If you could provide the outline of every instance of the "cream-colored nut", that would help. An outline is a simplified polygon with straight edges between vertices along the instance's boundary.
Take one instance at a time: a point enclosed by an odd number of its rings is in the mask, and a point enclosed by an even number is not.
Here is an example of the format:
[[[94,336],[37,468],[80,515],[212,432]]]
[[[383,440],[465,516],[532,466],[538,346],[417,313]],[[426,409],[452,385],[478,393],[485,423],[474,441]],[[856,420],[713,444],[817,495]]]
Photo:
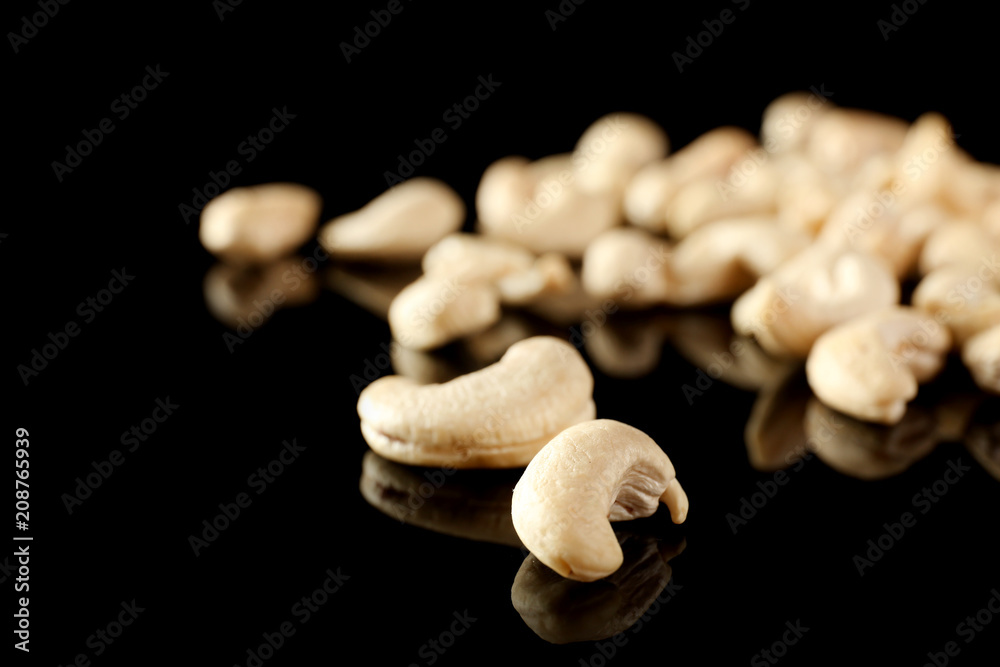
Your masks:
[[[390,269],[362,265],[352,266],[337,265],[329,267],[325,274],[325,283],[328,288],[386,321],[391,303],[402,290],[420,277],[419,268],[414,266],[403,266]]]
[[[854,109],[834,108],[821,115],[811,124],[806,147],[806,151],[812,161],[830,174],[842,174],[858,169],[865,161],[881,153],[894,153],[900,149],[906,137],[908,125],[900,119],[872,112]]]
[[[954,147],[956,154],[964,155],[965,159],[956,159],[954,168],[948,172],[948,184],[944,190],[944,194],[949,204],[962,215],[975,219],[980,219],[986,209],[992,204],[1000,199],[1000,166],[975,161]]]
[[[758,166],[751,158],[746,157],[747,164],[754,164],[755,170],[748,177],[729,175],[727,181],[716,177],[710,177],[689,182],[679,189],[667,206],[665,224],[666,230],[673,238],[684,238],[706,223],[720,219],[775,214],[777,209],[777,195],[780,184],[780,175],[774,166],[766,162]]]
[[[727,177],[734,164],[743,159],[751,159],[752,151],[759,148],[753,136],[741,128],[721,126],[702,135],[664,161],[650,163],[638,171],[625,188],[624,207],[628,221],[656,232],[668,232],[668,210],[676,196],[690,184],[703,181],[718,189],[719,180]],[[680,203],[681,216],[703,215],[702,198],[688,195],[689,203]],[[683,230],[679,223],[673,223],[678,232]],[[689,209],[695,213],[686,214]]]
[[[525,466],[541,448],[563,429],[594,417],[593,378],[587,365],[573,346],[553,337],[541,336],[514,343],[499,362],[479,371],[462,376],[444,384],[420,386],[411,380],[397,376],[381,377],[363,390],[358,403],[362,434],[373,450],[388,459],[414,465],[449,465],[459,468],[500,468]]]
[[[974,335],[1000,322],[1000,266],[997,262],[997,254],[983,256],[978,263],[950,264],[931,272],[922,279],[913,293],[912,302],[914,306],[933,316],[936,321],[946,324],[953,334],[956,345],[961,346]]]
[[[950,216],[946,210],[932,202],[910,207],[898,202],[893,195],[883,193],[861,192],[854,193],[841,201],[830,214],[816,241],[832,248],[851,248],[883,258],[892,268],[898,278],[906,277],[916,267],[923,245],[933,232],[947,224]]]
[[[920,254],[919,267],[921,274],[925,275],[950,264],[976,265],[982,262],[985,256],[991,251],[1000,254],[1000,227],[994,235],[983,225],[968,219],[958,219],[939,226],[931,233],[924,244]]]
[[[899,423],[906,411],[906,404],[917,395],[918,385],[931,379],[940,371],[952,342],[950,331],[926,314],[912,307],[896,306],[868,314],[832,328],[817,339],[806,362],[807,379],[816,396],[827,405],[859,419],[889,424]]]
[[[667,504],[674,522],[682,523],[688,514],[688,498],[677,480],[671,460],[649,436],[635,428],[616,421],[603,419],[580,423],[563,431],[544,447],[529,464],[513,492],[512,513],[515,528],[524,545],[541,561],[562,576],[579,581],[592,581],[611,575],[623,564],[623,553],[609,521],[618,521],[651,516],[661,501]]]
[[[909,200],[934,200],[944,204],[945,189],[949,186],[950,175],[956,168],[956,162],[966,158],[955,146],[955,139],[951,125],[943,115],[932,112],[923,114],[909,128],[894,161],[894,180],[903,186],[902,196]]]
[[[521,547],[521,543],[513,527],[511,516],[511,496],[516,480],[511,478],[509,472],[498,472],[499,478],[483,479],[481,473],[461,473],[451,469],[424,471],[416,470],[390,461],[369,450],[365,455],[362,464],[362,475],[359,485],[362,495],[369,504],[385,514],[404,523],[440,533],[471,540]],[[476,480],[467,477],[471,474],[477,474]],[[427,495],[428,482],[433,492]]]
[[[496,285],[503,303],[510,305],[524,305],[546,294],[561,294],[571,290],[574,279],[572,268],[565,257],[556,253],[548,253],[538,258],[528,250],[511,242],[498,238],[459,233],[447,236],[428,250],[421,263],[427,276],[450,277],[463,282],[480,282]]]
[[[669,142],[663,129],[649,118],[633,113],[613,113],[599,119],[587,128],[578,141],[573,153],[573,168],[578,187],[585,192],[610,193],[620,196],[632,176],[645,165],[664,158],[669,148]]]
[[[491,284],[479,282],[466,282],[452,277],[424,276],[402,290],[391,303],[388,314],[388,321],[394,338],[402,345],[417,350],[428,350],[438,347],[458,338],[487,329],[498,321],[501,315],[499,294]]]
[[[588,247],[584,255],[581,273],[581,279],[584,289],[598,299],[614,299],[622,308],[643,308],[663,302],[666,295],[671,292],[668,264],[670,260],[671,250],[668,242],[641,229],[633,228],[622,228],[607,231],[595,239]]]
[[[323,226],[319,233],[319,242],[333,257],[351,261],[382,262],[417,262],[430,247],[447,235],[458,230],[462,225],[466,214],[464,202],[447,184],[434,178],[418,177],[404,182],[386,191],[358,210],[335,218]]]
[[[530,554],[526,557],[516,575],[511,590],[511,602],[527,625],[542,639],[554,644],[601,640],[623,632],[633,626],[646,612],[663,591],[671,579],[672,571],[669,561],[684,550],[685,542],[675,545],[660,542],[652,537],[620,533],[619,540],[624,556],[623,566],[613,574],[596,584],[581,583],[563,578]]]
[[[787,374],[788,368],[795,365],[787,360],[776,359],[768,355],[751,339],[734,333],[728,318],[714,316],[698,312],[684,312],[676,315],[673,322],[671,339],[678,352],[691,363],[700,368],[712,378],[748,391],[756,391],[783,378]]]
[[[848,250],[836,250],[814,244],[765,276],[735,301],[731,314],[734,329],[744,335],[753,336],[766,351],[777,356],[806,357],[815,340],[825,331],[838,324],[898,302],[900,295],[899,284],[887,264],[882,260],[865,253]]]
[[[216,319],[232,328],[247,327],[254,329],[264,323],[278,310],[284,307],[302,305],[312,302],[318,296],[319,288],[315,274],[302,271],[302,258],[287,258],[265,266],[249,267],[239,267],[221,263],[214,265],[206,274],[203,287],[206,306]]]
[[[486,282],[493,282],[509,274],[529,270],[535,260],[535,255],[523,247],[505,240],[465,233],[454,233],[445,237],[428,249],[422,260],[422,266],[426,275],[454,277],[469,282],[479,281]]]
[[[962,360],[971,373],[976,383],[984,390],[1000,394],[1000,317],[998,317],[998,323],[991,328],[984,330],[967,340],[962,347]]]
[[[863,480],[880,480],[900,474],[930,453],[938,444],[934,417],[922,408],[911,406],[896,424],[889,426],[876,425],[857,420],[833,410],[813,397],[807,407],[804,421],[805,431],[810,438],[817,438],[822,434],[822,440],[813,451],[827,465],[843,474]]]
[[[620,378],[636,378],[645,376],[654,371],[660,362],[664,341],[673,329],[674,317],[660,313],[643,315],[627,319],[617,315],[601,325],[593,324],[588,327],[585,322],[580,329],[588,356],[597,368],[609,376]]]
[[[572,258],[580,257],[589,242],[602,232],[620,223],[618,196],[613,194],[585,192],[575,183],[570,156],[559,155],[529,163],[524,158],[514,157],[503,158],[489,166],[484,173],[476,193],[476,204],[479,231],[487,235],[509,240],[537,253],[557,252]]]
[[[730,300],[752,286],[759,277],[770,273],[806,248],[811,240],[807,233],[790,230],[777,225],[774,218],[748,217],[713,221],[697,229],[676,245],[668,267],[671,276],[669,289],[664,299],[666,303],[679,306],[701,305]]]
[[[201,211],[199,237],[205,248],[224,261],[242,264],[255,264],[268,263],[288,254],[309,240],[317,227],[322,201],[318,193],[308,187],[289,183],[270,183],[256,186],[233,188],[213,199]]]
[[[762,145],[771,153],[781,153],[800,150],[804,147],[812,125],[822,114],[833,108],[829,100],[814,93],[793,92],[782,95],[771,102],[764,110],[762,119],[760,132]]]
[[[839,202],[839,195],[836,186],[814,165],[803,156],[797,153],[786,153],[775,157],[776,168],[781,175],[780,185],[775,196],[775,203],[779,224],[789,229],[806,232],[815,237],[819,232],[831,212]]]

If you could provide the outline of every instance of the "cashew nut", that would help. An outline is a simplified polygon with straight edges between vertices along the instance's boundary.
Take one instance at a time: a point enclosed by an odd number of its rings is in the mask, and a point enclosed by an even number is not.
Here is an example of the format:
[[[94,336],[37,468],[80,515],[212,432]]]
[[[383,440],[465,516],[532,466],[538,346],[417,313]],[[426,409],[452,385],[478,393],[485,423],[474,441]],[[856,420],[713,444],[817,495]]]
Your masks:
[[[288,183],[274,183],[255,186],[233,188],[212,199],[201,211],[199,237],[205,248],[224,261],[240,264],[257,264],[268,263],[288,254],[310,239],[317,227],[322,201],[317,192],[305,186]]]
[[[404,182],[386,191],[358,210],[335,218],[323,226],[319,233],[319,243],[334,257],[354,261],[387,262],[416,262],[437,241],[460,228],[465,218],[465,205],[461,198],[444,182],[431,178],[419,177]]]
[[[974,335],[1000,322],[1000,273],[990,268],[988,257],[984,257],[978,265],[969,263],[947,265],[930,273],[923,278],[913,293],[912,300],[914,306],[932,315],[936,321],[946,324],[953,334],[956,345],[961,346]]]
[[[735,301],[731,314],[734,329],[739,333],[754,337],[764,350],[776,356],[806,357],[816,338],[834,325],[899,302],[900,287],[890,268],[883,261],[868,254],[844,249],[833,249],[814,244],[762,278]]]
[[[854,109],[833,108],[817,117],[810,126],[806,149],[811,160],[832,175],[841,175],[856,170],[868,159],[881,153],[895,153],[902,146],[907,134],[908,124],[900,119],[872,112]]]
[[[620,223],[617,197],[613,194],[585,192],[576,185],[570,156],[554,156],[532,163],[521,157],[504,158],[490,165],[483,174],[476,195],[479,232],[512,241],[536,253],[558,252],[572,258],[580,257],[589,242],[602,232]]]
[[[951,335],[947,329],[919,310],[902,305],[877,311],[834,327],[819,337],[812,349],[806,363],[807,378],[817,397],[829,406],[863,420],[895,425],[904,417],[907,402],[916,396],[918,385],[931,379],[940,371],[952,342]]]
[[[579,139],[572,155],[576,183],[582,191],[597,193],[608,193],[620,196],[630,179],[642,166],[664,158],[670,146],[665,131],[647,117],[631,113],[614,113],[600,118],[587,128]]]
[[[451,277],[429,276],[425,275],[400,291],[389,307],[388,321],[394,338],[404,346],[417,350],[428,350],[438,347],[458,338],[487,329],[498,321],[501,315],[499,294],[492,284],[479,282],[466,282]]]
[[[971,373],[975,381],[982,389],[995,393],[1000,394],[1000,322],[991,328],[983,330],[967,340],[962,347],[962,360]]]
[[[771,102],[764,110],[761,123],[761,142],[769,152],[779,154],[803,149],[810,132],[810,128],[822,114],[833,108],[832,104],[813,93],[793,92],[780,96]]]
[[[670,459],[651,438],[637,429],[617,421],[603,419],[580,423],[563,431],[544,447],[528,465],[513,493],[512,514],[515,528],[523,543],[537,558],[562,576],[579,581],[593,581],[610,575],[623,564],[623,552],[609,522],[652,516],[660,501],[667,503],[674,523],[682,523],[688,514],[688,499],[677,479]]]
[[[969,219],[959,219],[938,227],[929,236],[923,246],[919,261],[920,274],[925,275],[950,264],[976,265],[983,261],[991,252],[1000,253],[1000,224],[994,234],[985,226]]]
[[[593,378],[587,365],[573,346],[554,337],[538,336],[513,344],[500,361],[486,368],[443,384],[421,386],[411,380],[397,376],[380,378],[366,387],[360,395],[358,405],[362,433],[373,450],[388,459],[414,465],[449,465],[459,468],[487,467],[496,468],[524,466],[550,440],[563,429],[594,417]]]

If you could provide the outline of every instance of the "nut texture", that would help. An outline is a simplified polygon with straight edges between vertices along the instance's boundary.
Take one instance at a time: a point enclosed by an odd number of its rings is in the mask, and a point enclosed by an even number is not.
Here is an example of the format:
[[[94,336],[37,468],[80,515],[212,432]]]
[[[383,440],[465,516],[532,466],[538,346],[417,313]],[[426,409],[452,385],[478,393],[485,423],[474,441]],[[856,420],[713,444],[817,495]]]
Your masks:
[[[514,344],[496,364],[443,384],[419,385],[411,380],[397,376],[381,378],[364,389],[359,397],[358,408],[362,433],[373,450],[388,459],[413,465],[498,468],[524,466],[553,437],[568,426],[594,418],[595,406],[592,398],[593,378],[587,365],[573,346],[554,337],[538,336]]]
[[[543,448],[527,467],[513,494],[512,513],[515,528],[523,543],[537,558],[562,576],[579,581],[593,581],[610,575],[623,564],[622,550],[609,522],[651,516],[661,501],[668,504],[674,523],[683,523],[688,513],[688,499],[676,478],[674,468],[668,457],[651,438],[638,429],[616,421],[603,419],[580,423],[563,431]]]

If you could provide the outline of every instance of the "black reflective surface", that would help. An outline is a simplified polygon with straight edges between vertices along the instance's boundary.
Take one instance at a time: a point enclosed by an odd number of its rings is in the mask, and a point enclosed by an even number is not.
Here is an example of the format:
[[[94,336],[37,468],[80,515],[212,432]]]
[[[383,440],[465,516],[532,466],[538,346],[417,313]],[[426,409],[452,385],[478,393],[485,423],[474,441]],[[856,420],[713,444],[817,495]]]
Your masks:
[[[579,346],[595,371],[598,414],[642,428],[669,453],[692,501],[689,521],[677,528],[661,513],[624,529],[636,545],[636,579],[607,584],[601,593],[523,585],[533,565],[505,524],[504,495],[518,475],[437,474],[372,459],[357,427],[357,386],[394,369],[441,379],[493,360],[505,339],[461,343],[428,358],[390,354],[388,328],[378,316],[342,295],[358,285],[356,269],[316,260],[311,244],[279,274],[229,275],[201,248],[190,210],[220,182],[233,186],[280,180],[306,183],[325,196],[324,219],[359,207],[382,190],[439,127],[445,136],[412,172],[444,178],[471,204],[481,170],[503,154],[541,156],[569,150],[588,123],[615,109],[646,113],[664,126],[676,147],[723,123],[757,130],[764,105],[784,91],[826,86],[836,104],[886,111],[909,120],[932,108],[951,118],[963,147],[982,160],[1000,161],[991,84],[964,76],[994,61],[994,16],[958,3],[925,3],[892,31],[893,5],[782,7],[747,1],[657,10],[598,3],[544,3],[532,8],[408,3],[366,42],[355,34],[389,10],[382,4],[213,3],[155,8],[126,3],[65,4],[33,32],[22,24],[41,11],[37,2],[11,5],[6,28],[30,35],[9,50],[10,213],[0,227],[0,259],[10,304],[3,319],[9,385],[3,415],[10,453],[18,426],[31,433],[30,591],[16,592],[15,559],[3,560],[0,584],[7,610],[30,595],[31,654],[9,648],[11,664],[361,664],[775,664],[857,664],[938,664],[952,641],[955,665],[994,665],[1000,643],[1000,617],[987,607],[999,588],[996,511],[1000,506],[1000,406],[972,392],[963,370],[953,366],[896,429],[872,428],[827,412],[803,391],[800,370],[749,356],[706,387],[698,372],[728,340],[724,311],[616,315]],[[572,338],[577,324],[516,312],[506,336],[533,330]],[[262,327],[249,320],[272,280],[289,298]],[[479,77],[501,83],[472,112],[454,110],[481,85]],[[114,126],[86,156],[68,155],[105,120]],[[726,10],[736,17],[703,47],[690,47]],[[407,278],[381,277],[388,292]]]

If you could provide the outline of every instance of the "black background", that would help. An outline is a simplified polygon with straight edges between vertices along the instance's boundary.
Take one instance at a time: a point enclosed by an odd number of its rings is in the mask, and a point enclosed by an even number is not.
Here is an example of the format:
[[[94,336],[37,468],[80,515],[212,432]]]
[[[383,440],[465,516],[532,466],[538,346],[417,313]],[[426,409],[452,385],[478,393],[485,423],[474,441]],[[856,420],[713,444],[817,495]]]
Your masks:
[[[202,281],[213,260],[177,209],[230,160],[241,159],[236,147],[285,106],[296,118],[230,185],[292,180],[316,188],[324,196],[324,219],[357,208],[385,189],[384,173],[438,126],[449,136],[416,172],[451,183],[470,206],[479,176],[490,162],[509,153],[538,157],[569,150],[586,126],[603,113],[629,109],[661,122],[677,148],[712,127],[732,123],[756,132],[764,105],[783,92],[823,85],[837,105],[877,109],[909,120],[935,109],[952,119],[961,145],[979,159],[1000,162],[994,96],[995,16],[956,2],[927,2],[886,40],[876,23],[892,14],[890,3],[868,3],[864,11],[833,5],[708,3],[668,9],[589,0],[553,29],[545,12],[559,8],[555,0],[532,7],[411,2],[348,63],[338,47],[387,3],[247,2],[220,17],[210,1],[173,6],[70,2],[6,59],[9,186],[0,255],[5,285],[4,334],[8,393],[3,419],[12,452],[15,426],[31,431],[31,662],[67,665],[84,652],[97,664],[246,664],[247,650],[289,620],[293,604],[322,584],[328,567],[351,578],[266,664],[428,664],[419,647],[446,630],[456,610],[479,619],[437,662],[444,665],[533,663],[575,665],[596,655],[593,643],[553,646],[536,637],[510,605],[510,586],[524,556],[518,549],[464,540],[403,525],[369,506],[358,491],[364,445],[349,377],[378,355],[390,335],[383,321],[327,290],[311,306],[283,311],[230,353],[202,297]],[[996,664],[1000,622],[966,645],[955,633],[956,624],[983,607],[1000,580],[995,543],[999,487],[960,444],[944,444],[901,476],[865,483],[811,461],[735,536],[724,518],[771,475],[750,468],[741,434],[755,396],[719,382],[690,406],[680,388],[695,379],[695,368],[668,347],[655,374],[628,382],[596,373],[598,414],[648,431],[671,456],[693,502],[690,520],[678,529],[657,518],[645,529],[688,545],[672,563],[677,596],[618,651],[610,663],[746,664],[797,619],[810,629],[781,664],[922,664],[952,639],[963,647],[954,664]],[[861,578],[851,559],[911,506],[911,498],[959,458],[974,469]],[[197,558],[188,539],[292,438],[307,450]],[[15,369],[77,314],[77,306],[124,267],[136,279],[26,386]],[[117,448],[122,433],[151,415],[158,397],[181,405],[71,516],[60,497]],[[60,183],[51,165],[107,116],[117,128]],[[737,18],[680,73],[670,57],[728,7]],[[115,119],[110,103],[157,65],[170,74],[125,120]],[[86,641],[132,599],[146,611],[99,657]],[[441,115],[489,75],[502,84],[458,129],[448,127]],[[20,1],[6,6],[4,32],[17,30],[38,5]],[[14,599],[10,577],[0,590]]]

